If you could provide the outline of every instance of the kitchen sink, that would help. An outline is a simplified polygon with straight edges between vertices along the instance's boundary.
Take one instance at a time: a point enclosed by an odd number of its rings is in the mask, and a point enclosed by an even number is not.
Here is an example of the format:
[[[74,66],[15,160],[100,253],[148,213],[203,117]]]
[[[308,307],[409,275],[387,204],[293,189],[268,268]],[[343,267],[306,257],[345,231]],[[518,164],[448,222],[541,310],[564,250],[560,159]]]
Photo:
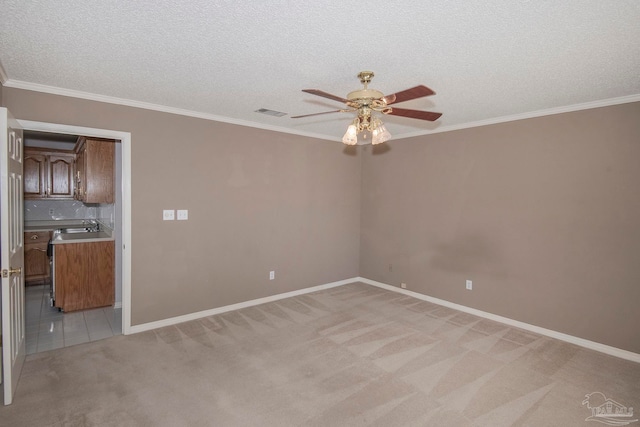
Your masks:
[[[84,240],[91,239],[99,239],[111,237],[109,236],[111,235],[101,230],[100,224],[96,223],[83,223],[81,224],[68,225],[55,230],[53,236],[52,241]]]
[[[88,231],[84,232],[58,233],[54,235],[53,240],[54,241],[87,240],[92,239],[100,239],[109,238],[110,236],[107,232],[101,231]]]
[[[74,227],[72,228],[63,228],[59,229],[59,232],[62,233],[66,234],[73,233],[85,233],[95,231],[97,230],[87,227]]]

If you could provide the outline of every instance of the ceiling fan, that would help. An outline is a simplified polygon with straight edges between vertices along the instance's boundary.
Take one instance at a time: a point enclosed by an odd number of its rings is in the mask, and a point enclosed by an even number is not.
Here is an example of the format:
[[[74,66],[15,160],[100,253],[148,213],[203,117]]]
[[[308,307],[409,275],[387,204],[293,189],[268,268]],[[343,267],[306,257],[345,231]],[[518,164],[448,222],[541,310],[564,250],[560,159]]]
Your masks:
[[[357,116],[347,130],[342,140],[347,145],[358,145],[357,135],[365,130],[371,132],[373,144],[379,144],[390,139],[391,135],[380,119],[372,114],[374,112],[423,120],[436,121],[443,113],[439,113],[392,107],[390,105],[436,94],[433,90],[423,85],[417,86],[386,96],[381,92],[367,87],[374,75],[373,71],[363,71],[358,74],[359,81],[364,85],[363,89],[350,92],[345,99],[317,89],[303,89],[304,92],[334,100],[345,104],[349,108],[295,116],[291,118],[300,118],[339,112],[356,112]]]

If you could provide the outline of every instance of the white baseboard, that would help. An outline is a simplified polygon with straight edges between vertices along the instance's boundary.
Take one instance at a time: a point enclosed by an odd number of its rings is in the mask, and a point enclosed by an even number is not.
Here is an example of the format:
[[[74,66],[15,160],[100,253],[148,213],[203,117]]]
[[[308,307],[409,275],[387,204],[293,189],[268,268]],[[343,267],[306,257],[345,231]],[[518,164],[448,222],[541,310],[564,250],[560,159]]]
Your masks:
[[[443,306],[539,334],[553,338],[633,362],[640,363],[640,354],[551,330],[483,311],[394,286],[361,277],[352,278],[262,298],[170,318],[138,325],[131,326],[129,333],[133,334],[197,319],[279,300],[340,286],[356,282],[360,282]]]
[[[640,354],[577,337],[522,322],[476,309],[454,303],[390,285],[361,277],[358,277],[357,280],[364,283],[391,291],[407,295],[422,300],[450,308],[522,329],[553,338],[613,356],[635,362],[640,364]]]
[[[129,333],[136,333],[181,323],[188,321],[249,307],[314,292],[340,286],[359,281],[359,278],[351,278],[312,287],[261,298],[216,308],[188,314],[152,322],[131,326]]]

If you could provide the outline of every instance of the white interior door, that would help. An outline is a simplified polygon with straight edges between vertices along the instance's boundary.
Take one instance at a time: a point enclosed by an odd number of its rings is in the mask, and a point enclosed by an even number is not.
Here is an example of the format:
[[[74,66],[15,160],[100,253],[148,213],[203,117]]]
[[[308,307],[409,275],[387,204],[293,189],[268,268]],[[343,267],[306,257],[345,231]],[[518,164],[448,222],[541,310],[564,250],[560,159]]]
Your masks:
[[[2,284],[2,381],[4,385],[4,405],[11,404],[21,371],[25,356],[25,307],[24,274],[23,209],[23,145],[22,130],[16,120],[13,119],[6,108],[0,108],[0,176],[1,180],[0,191],[0,232]]]

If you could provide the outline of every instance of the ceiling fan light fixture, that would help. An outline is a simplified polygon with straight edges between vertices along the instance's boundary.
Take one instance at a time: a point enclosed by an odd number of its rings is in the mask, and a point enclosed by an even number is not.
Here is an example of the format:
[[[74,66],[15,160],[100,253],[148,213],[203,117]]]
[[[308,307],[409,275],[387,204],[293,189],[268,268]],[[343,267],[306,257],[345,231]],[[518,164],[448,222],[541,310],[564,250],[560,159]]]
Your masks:
[[[384,124],[380,121],[378,121],[379,125],[372,131],[372,145],[376,145],[387,141],[391,138],[391,134],[386,128]]]
[[[347,145],[357,145],[358,141],[357,136],[358,130],[354,120],[354,123],[350,124],[342,139],[342,142]]]
[[[425,111],[391,107],[389,105],[408,101],[436,94],[433,90],[423,85],[419,85],[408,89],[385,96],[382,92],[367,87],[375,73],[369,71],[363,71],[357,75],[364,87],[362,89],[350,92],[345,99],[318,89],[302,89],[307,93],[344,103],[349,108],[331,111],[294,116],[291,118],[300,118],[338,112],[357,112],[357,117],[349,126],[342,139],[343,143],[349,145],[367,145],[367,131],[372,133],[371,143],[375,145],[388,141],[392,136],[379,118],[375,117],[375,113],[379,113],[430,121],[436,121],[443,114]],[[363,132],[363,141],[359,144],[357,135]]]

